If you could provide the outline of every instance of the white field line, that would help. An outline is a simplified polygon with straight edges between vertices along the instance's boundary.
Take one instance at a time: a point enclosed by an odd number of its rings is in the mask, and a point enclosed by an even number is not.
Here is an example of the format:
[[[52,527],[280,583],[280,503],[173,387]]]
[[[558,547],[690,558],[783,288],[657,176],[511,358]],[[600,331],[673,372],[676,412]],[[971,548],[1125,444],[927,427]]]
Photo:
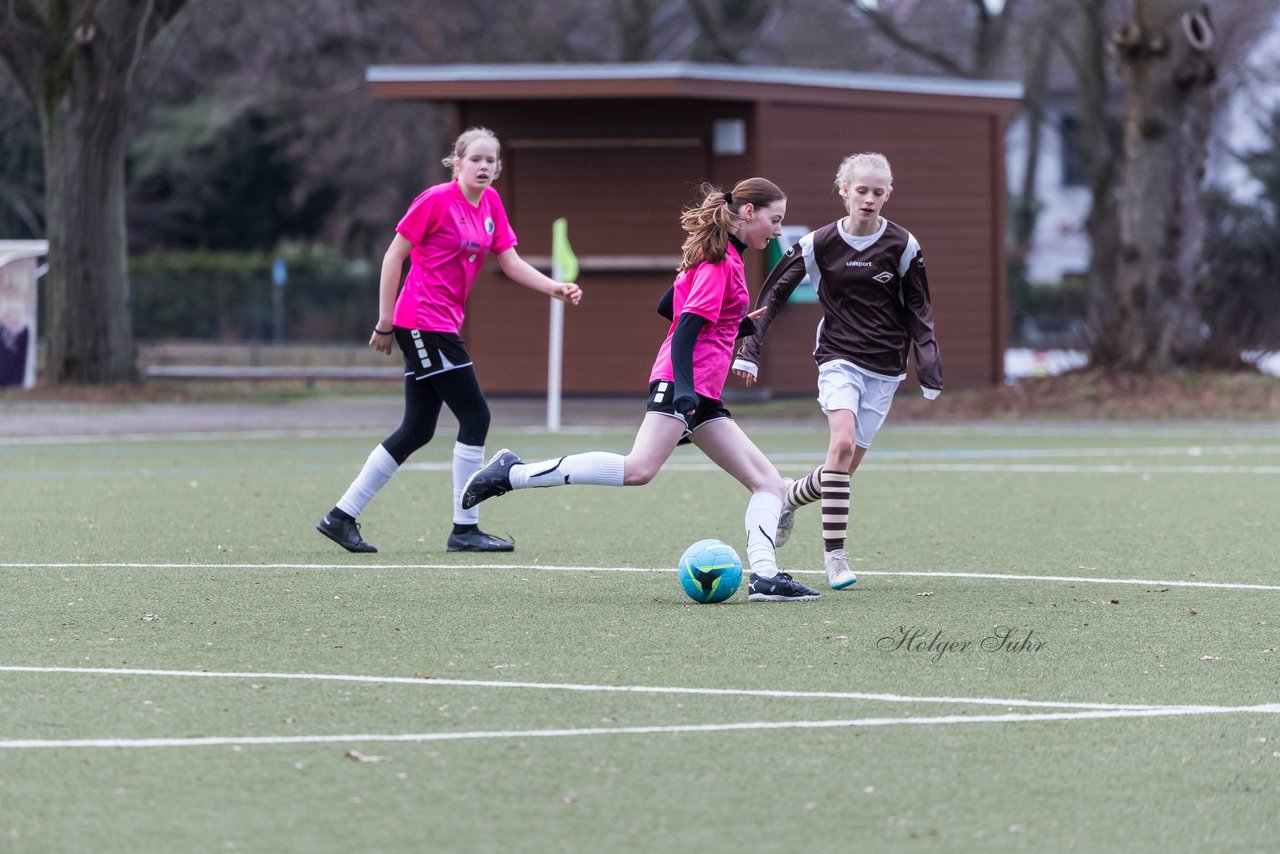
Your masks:
[[[902,472],[1032,474],[1215,475],[1280,475],[1280,465],[1165,465],[1136,463],[1118,464],[1028,463],[985,463],[958,461],[911,462],[909,457],[897,457],[883,462],[863,461],[858,471],[885,472]],[[0,477],[26,478],[58,476],[62,477],[143,474],[156,477],[198,474],[239,473],[250,469],[243,465],[223,467],[204,466],[188,467],[148,467],[130,472],[99,469],[86,472],[82,470],[0,473]],[[823,460],[818,454],[783,454],[772,459],[779,472],[806,473]],[[715,464],[699,459],[672,459],[662,466],[666,473],[712,473],[721,471]],[[399,469],[403,471],[439,473],[452,471],[452,463],[448,461],[405,463]],[[359,469],[345,464],[310,466],[311,471]],[[1069,457],[1069,453],[1031,456]],[[981,455],[965,454],[970,458]]]
[[[270,680],[405,685],[424,687],[442,686],[596,693],[667,694],[684,695],[756,697],[775,699],[828,699],[902,703],[964,704],[1001,706],[1010,709],[1019,707],[1086,710],[1127,711],[1185,707],[1168,705],[1051,701],[1018,699],[904,695],[858,692],[836,692],[709,688],[669,686],[627,686],[598,684],[552,683],[437,678],[303,673],[194,671],[124,668],[85,668],[23,665],[0,665],[0,672],[51,674],[143,676],[150,677]]]
[[[0,446],[55,445],[73,445],[117,443],[193,442],[298,439],[338,439],[367,437],[372,435],[385,436],[388,428],[384,425],[361,428],[315,428],[202,431],[140,432],[38,436],[0,436]],[[603,435],[615,432],[634,434],[634,426],[567,426],[561,428],[561,434],[592,436]],[[503,432],[520,435],[541,435],[546,433],[545,426],[504,426]]]
[[[316,429],[173,432],[148,433],[142,432],[121,433],[0,437],[0,446],[46,446],[118,443],[125,444],[141,443],[268,440],[287,439],[309,439],[358,438],[377,431],[374,427],[366,430],[350,429],[320,430]]]
[[[355,563],[329,564],[161,563],[119,562],[71,563],[0,562],[0,569],[190,569],[281,570],[347,570],[360,573],[381,570],[489,570],[543,572],[628,573],[670,573],[676,570],[672,567],[617,567],[475,563],[437,564],[430,563],[398,564]],[[981,579],[1038,582],[1073,583],[1236,590],[1280,591],[1280,585],[1269,584],[1097,577],[1082,576],[940,571],[859,570],[857,575],[869,577],[914,577],[940,579]],[[791,569],[790,574],[823,575],[823,570]]]
[[[1105,438],[1188,439],[1200,442],[1217,439],[1253,439],[1268,440],[1280,437],[1280,432],[1271,424],[1249,425],[1218,421],[1202,421],[1172,426],[1155,422],[1124,425],[1084,422],[1080,424],[1014,425],[996,422],[896,424],[892,433],[912,436],[977,437],[1078,438],[1083,434]],[[272,428],[245,430],[129,432],[62,435],[0,436],[0,446],[59,445],[172,441],[200,441],[355,438],[385,434],[386,426],[332,428]],[[793,435],[799,432],[821,435],[827,426],[818,416],[811,425],[781,424],[749,419],[743,422],[751,435]],[[634,425],[586,425],[562,425],[561,434],[591,436],[619,434],[634,435]],[[543,424],[504,426],[503,432],[518,435],[542,436],[547,433]]]
[[[948,449],[870,450],[866,460],[879,462],[890,460],[987,459],[1146,457],[1182,457],[1199,458],[1207,456],[1236,456],[1249,455],[1272,456],[1280,454],[1280,445],[1199,445],[1068,448],[1024,448]],[[784,454],[770,459],[786,459],[788,455]]]
[[[1218,475],[1229,474],[1280,475],[1280,466],[1187,465],[1183,466],[1167,465],[1113,464],[1080,465],[1064,464],[990,464],[956,463],[864,463],[859,466],[859,471],[882,471],[993,473],[1095,474],[1162,474],[1185,475]]]
[[[895,472],[1034,473],[1057,474],[1173,474],[1212,475],[1233,474],[1280,475],[1280,466],[1206,465],[1090,464],[933,462],[929,463],[889,462],[862,462],[858,471]],[[715,464],[703,461],[669,460],[663,467],[663,472],[716,472],[721,471]],[[407,463],[400,469],[423,472],[441,472],[451,470],[451,462]],[[815,455],[808,461],[787,462],[779,460],[773,461],[780,471],[809,471],[821,458]]]
[[[127,739],[119,738],[51,740],[0,739],[0,749],[185,747],[390,742],[427,742],[496,739],[556,738],[601,735],[671,734],[798,729],[996,723],[1016,723],[1117,718],[1172,717],[1217,714],[1280,714],[1280,703],[1253,706],[1229,707],[1190,706],[1146,709],[986,715],[952,715],[924,717],[838,719],[809,721],[763,721],[714,724],[456,732],[309,735],[305,736],[223,736]]]
[[[1117,424],[1096,422],[1082,422],[1075,424],[1065,421],[1036,424],[1015,424],[994,422],[940,423],[901,423],[892,425],[892,433],[917,436],[976,437],[1078,438],[1082,435],[1119,439],[1136,438],[1147,440],[1163,438],[1199,441],[1224,438],[1239,439],[1272,439],[1280,437],[1280,431],[1274,423],[1262,423],[1252,424],[1205,420],[1183,422],[1173,425],[1162,422],[1137,422],[1129,424]],[[819,428],[827,426],[820,422]]]
[[[1210,475],[1235,474],[1280,475],[1280,466],[1107,464],[932,462],[928,463],[863,461],[858,471],[895,472],[1029,473],[1060,474],[1147,474]],[[670,461],[662,467],[664,471],[685,472],[714,472],[719,470],[714,464],[707,462]],[[809,471],[820,458],[814,457],[810,463],[774,461],[780,471]]]

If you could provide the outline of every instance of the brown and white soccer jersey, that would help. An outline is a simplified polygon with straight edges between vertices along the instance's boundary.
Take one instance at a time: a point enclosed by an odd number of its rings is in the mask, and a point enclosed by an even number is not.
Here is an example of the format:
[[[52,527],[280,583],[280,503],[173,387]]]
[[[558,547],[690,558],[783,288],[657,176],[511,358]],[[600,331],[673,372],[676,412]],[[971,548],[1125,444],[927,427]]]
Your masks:
[[[807,277],[811,282],[825,313],[816,330],[814,356],[818,365],[844,360],[872,376],[893,381],[905,378],[909,352],[914,360],[916,373],[927,397],[934,397],[942,387],[939,349],[934,335],[933,318],[923,255],[918,242],[906,229],[886,219],[878,232],[864,237],[847,234],[838,220],[805,235],[790,249],[769,274],[756,306],[768,308],[755,322],[756,333],[743,342],[738,359],[759,366],[765,332],[794,290]]]

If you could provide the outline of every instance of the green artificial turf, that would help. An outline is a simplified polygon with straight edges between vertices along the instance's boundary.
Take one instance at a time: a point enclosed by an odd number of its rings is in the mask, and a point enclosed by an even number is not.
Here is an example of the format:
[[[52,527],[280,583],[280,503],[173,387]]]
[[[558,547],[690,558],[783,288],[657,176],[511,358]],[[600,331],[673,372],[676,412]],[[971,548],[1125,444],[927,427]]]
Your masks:
[[[481,506],[481,525],[518,541],[514,554],[449,555],[450,441],[430,444],[384,489],[360,520],[377,555],[348,555],[313,530],[380,437],[236,438],[8,442],[0,446],[0,851],[34,851],[1260,851],[1273,850],[1280,779],[1279,576],[1280,432],[1076,427],[885,430],[855,480],[849,546],[860,581],[846,592],[825,590],[817,507],[802,509],[781,564],[826,594],[813,603],[748,603],[744,587],[724,605],[696,606],[682,595],[672,569],[689,542],[718,536],[745,554],[745,490],[687,448],[646,488],[575,487],[514,493]],[[511,446],[529,460],[590,448],[626,452],[630,432],[494,432],[489,447]],[[821,461],[826,436],[810,427],[746,426],[786,476],[799,477]],[[119,747],[77,741],[125,739]]]

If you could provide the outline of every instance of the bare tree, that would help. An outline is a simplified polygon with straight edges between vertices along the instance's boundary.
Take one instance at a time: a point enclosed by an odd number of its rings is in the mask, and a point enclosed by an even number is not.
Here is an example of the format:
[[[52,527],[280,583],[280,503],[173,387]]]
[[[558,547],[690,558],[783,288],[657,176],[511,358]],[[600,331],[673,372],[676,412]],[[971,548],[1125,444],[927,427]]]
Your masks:
[[[868,0],[845,0],[847,7],[870,22],[879,33],[898,48],[921,58],[946,75],[984,79],[995,77],[1005,60],[1005,52],[1015,28],[1020,0],[1007,0],[999,4],[984,0],[947,0],[943,3],[923,4],[912,2],[872,2]],[[965,33],[965,38],[954,40],[960,50],[940,48],[938,40],[924,34],[942,32],[932,27],[920,28],[914,19],[927,14],[944,15],[953,22],[953,26]]]
[[[1060,25],[1053,3],[1043,3],[1028,10],[1020,9],[1017,0],[997,5],[985,0],[955,0],[927,5],[910,2],[871,2],[867,0],[845,0],[847,9],[870,24],[874,30],[895,47],[922,60],[929,67],[948,76],[987,79],[1020,67],[1024,89],[1022,111],[1027,130],[1021,184],[1013,189],[1011,202],[1009,284],[1011,301],[1016,307],[1025,304],[1028,285],[1025,269],[1041,206],[1036,190],[1050,74],[1051,44]],[[943,31],[941,19],[927,16],[945,15],[954,30],[958,20],[965,37],[948,41],[929,36]]]
[[[741,62],[756,33],[778,4],[769,0],[686,0],[697,23],[699,37],[694,47],[693,59],[701,61],[736,63]]]
[[[134,378],[134,342],[129,306],[125,230],[125,144],[128,107],[140,58],[151,41],[180,11],[187,0],[3,0],[0,4],[0,56],[24,94],[38,112],[43,139],[50,268],[48,276],[47,377],[50,382],[105,383]]]
[[[1090,360],[1101,365],[1114,362],[1111,352],[1118,338],[1116,302],[1113,287],[1118,241],[1117,209],[1124,154],[1121,144],[1120,123],[1115,106],[1108,40],[1113,18],[1118,20],[1116,0],[1055,0],[1048,11],[1056,24],[1048,29],[1055,45],[1071,67],[1076,83],[1076,105],[1079,121],[1078,151],[1084,182],[1090,193],[1090,207],[1083,226],[1091,248],[1086,275],[1089,299]]]
[[[1199,200],[1212,114],[1210,92],[1216,75],[1215,34],[1209,19],[1198,0],[1134,0],[1131,15],[1112,35],[1125,92],[1124,148],[1126,165],[1119,216],[1120,247],[1115,282],[1116,318],[1109,331],[1116,338],[1093,354],[1101,366],[1133,370],[1165,370],[1196,359],[1199,318],[1195,294],[1203,277],[1202,260],[1203,217]]]
[[[1208,353],[1202,325],[1202,309],[1215,295],[1204,261],[1204,179],[1212,124],[1224,93],[1218,83],[1220,66],[1236,64],[1275,16],[1274,6],[1262,4],[1221,4],[1222,13],[1211,18],[1209,6],[1195,0],[1133,0],[1127,17],[1114,31],[1112,39],[1124,89],[1124,148],[1126,165],[1119,208],[1119,247],[1114,282],[1115,316],[1109,331],[1115,336],[1093,355],[1100,366],[1125,370],[1160,371],[1203,364]]]
[[[1031,49],[1022,65],[1031,143],[1028,147],[1027,181],[1034,179],[1036,96],[1043,82],[1045,33],[1073,71],[1078,96],[1080,159],[1092,202],[1084,225],[1091,244],[1088,272],[1091,363],[1104,369],[1159,370],[1199,362],[1203,354],[1200,320],[1210,285],[1202,270],[1202,188],[1208,139],[1221,92],[1215,85],[1219,68],[1244,52],[1274,14],[1274,4],[1217,2],[1213,21],[1201,0],[1049,0],[1038,7],[1046,27],[1010,19],[1014,3],[995,9],[986,0],[952,0],[928,5],[905,0],[846,0],[847,6],[870,22],[887,40],[939,70],[963,76],[980,76],[1000,67],[1003,44],[1016,32]],[[946,50],[914,26],[915,19],[937,13],[942,5],[969,7],[968,51]],[[1034,226],[1035,208],[1024,181],[1023,198],[1014,200],[1014,252]]]
[[[1026,129],[1026,142],[1021,183],[1011,200],[1009,279],[1010,299],[1015,311],[1019,305],[1025,305],[1029,283],[1027,277],[1028,260],[1041,206],[1036,190],[1045,121],[1045,97],[1049,81],[1052,32],[1057,23],[1049,13],[1047,5],[1028,26],[1028,32],[1023,41],[1024,94],[1022,106]]]

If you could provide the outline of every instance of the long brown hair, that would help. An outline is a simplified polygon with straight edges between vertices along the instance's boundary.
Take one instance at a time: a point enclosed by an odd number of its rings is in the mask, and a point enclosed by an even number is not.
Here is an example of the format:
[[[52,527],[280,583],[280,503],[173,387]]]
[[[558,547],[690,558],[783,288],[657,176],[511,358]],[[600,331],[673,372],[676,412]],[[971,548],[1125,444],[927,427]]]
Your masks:
[[[781,189],[766,178],[754,177],[739,181],[728,194],[708,182],[700,186],[701,202],[684,210],[681,217],[681,226],[688,235],[682,247],[682,259],[676,271],[682,272],[703,261],[718,263],[725,258],[730,236],[741,222],[740,211],[743,204],[750,203],[759,209],[787,198]]]

